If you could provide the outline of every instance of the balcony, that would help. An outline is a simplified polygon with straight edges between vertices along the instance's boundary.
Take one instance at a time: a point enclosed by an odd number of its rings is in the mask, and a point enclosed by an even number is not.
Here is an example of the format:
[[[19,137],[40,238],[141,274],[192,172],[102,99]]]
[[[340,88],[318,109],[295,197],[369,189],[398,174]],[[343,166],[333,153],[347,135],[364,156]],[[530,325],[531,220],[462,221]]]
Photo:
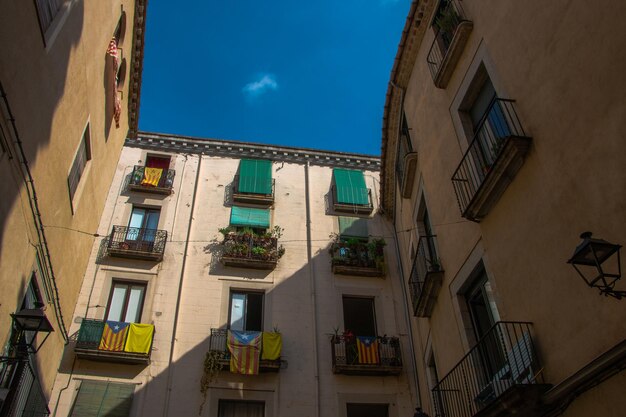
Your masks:
[[[467,20],[459,0],[448,0],[442,2],[434,19],[433,27],[436,32],[434,39],[428,54],[427,61],[434,83],[437,88],[446,88],[463,51],[473,27],[472,21]]]
[[[107,254],[110,256],[130,258],[157,261],[162,261],[167,238],[167,231],[163,230],[139,228],[122,226],[113,226],[107,245]]]
[[[495,98],[478,126],[474,137],[452,177],[452,181],[462,215],[469,220],[480,222],[497,202],[523,164],[526,155],[530,147],[532,139],[526,136],[518,118],[513,105],[514,101]]]
[[[401,356],[400,343],[398,337],[376,337],[374,342],[366,349],[370,352],[359,354],[359,346],[357,346],[357,337],[344,335],[334,335],[331,339],[332,365],[333,373],[338,374],[354,375],[375,376],[398,375],[402,372],[402,360]]]
[[[414,315],[417,317],[430,317],[437,299],[438,294],[442,284],[444,271],[436,254],[436,245],[435,236],[425,236],[420,237],[409,281],[409,287],[413,308]]]
[[[532,336],[531,323],[523,322],[498,322],[489,331],[432,390],[433,402],[438,416],[455,417],[531,415],[526,413],[538,405],[539,397],[551,387],[547,384],[543,384],[542,370]]]
[[[271,236],[261,236],[251,233],[242,233],[230,232],[225,234],[223,244],[224,249],[221,259],[223,265],[230,266],[266,270],[272,270],[276,268],[279,259],[284,252],[284,247],[278,245],[278,238]]]
[[[47,405],[47,400],[36,372],[31,363],[27,354],[26,356],[6,357],[0,357],[0,416],[34,416],[50,416],[50,411]]]
[[[383,239],[375,239],[370,242],[354,238],[343,240],[340,238],[332,244],[330,250],[332,270],[334,274],[343,275],[374,277],[383,277],[385,264],[384,259],[384,249],[385,243]]]
[[[275,180],[271,178],[265,179],[254,177],[242,176],[236,175],[233,184],[233,198],[234,202],[269,206],[274,203],[275,189]],[[239,190],[242,184],[253,184],[254,186],[244,187],[247,189],[257,189],[270,191],[267,193],[260,193],[244,191]]]
[[[230,369],[230,353],[227,347],[228,329],[220,329],[212,328],[211,330],[209,344],[209,351],[222,352],[221,359],[218,360],[223,369]],[[281,361],[280,359],[272,360],[261,359],[259,365],[259,372],[278,372],[280,369]],[[261,347],[260,357],[262,358],[263,352],[263,348]]]
[[[371,189],[367,188],[357,188],[339,189],[334,185],[332,186],[333,206],[334,211],[354,215],[364,215],[371,214],[373,210],[373,206],[371,194]],[[342,199],[338,199],[338,192],[342,195],[348,195],[359,194],[349,199],[362,202],[364,204],[339,202]]]
[[[171,194],[175,175],[175,170],[171,169],[165,170],[161,170],[161,174],[157,176],[150,176],[146,171],[146,167],[135,165],[131,175],[129,185],[129,190],[147,192],[167,195]]]
[[[129,334],[129,328],[121,335],[122,339],[119,350],[108,350],[101,348],[101,343],[105,327],[105,321],[93,319],[82,319],[81,326],[78,334],[76,346],[74,350],[78,358],[96,361],[110,362],[132,364],[138,364],[149,365],[154,332],[149,335],[149,340],[142,341],[148,346],[147,353],[133,351],[126,342]]]

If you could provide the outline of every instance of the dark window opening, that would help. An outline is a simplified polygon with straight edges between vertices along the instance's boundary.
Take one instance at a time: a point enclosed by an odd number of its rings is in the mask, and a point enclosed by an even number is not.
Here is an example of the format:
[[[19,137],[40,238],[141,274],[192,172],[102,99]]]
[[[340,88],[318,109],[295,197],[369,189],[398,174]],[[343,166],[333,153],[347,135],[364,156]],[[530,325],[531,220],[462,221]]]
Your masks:
[[[230,295],[229,322],[229,329],[241,331],[263,331],[263,301],[264,293],[257,292],[232,291]]]
[[[68,177],[68,184],[70,196],[70,201],[72,201],[77,189],[87,163],[91,158],[90,131],[90,126],[88,124],[83,134],[78,150],[71,167]]]
[[[171,159],[170,157],[166,157],[150,155],[147,155],[146,159],[145,166],[151,168],[159,168],[164,170],[168,170],[170,165]]]
[[[388,404],[371,404],[363,403],[359,404],[351,403],[346,404],[347,410],[347,417],[388,417]]]
[[[265,403],[262,401],[245,401],[223,400],[219,400],[218,407],[218,417],[264,417],[265,413]]]
[[[374,302],[374,298],[356,297],[351,297],[343,296],[344,329],[349,330],[356,336],[377,336]]]

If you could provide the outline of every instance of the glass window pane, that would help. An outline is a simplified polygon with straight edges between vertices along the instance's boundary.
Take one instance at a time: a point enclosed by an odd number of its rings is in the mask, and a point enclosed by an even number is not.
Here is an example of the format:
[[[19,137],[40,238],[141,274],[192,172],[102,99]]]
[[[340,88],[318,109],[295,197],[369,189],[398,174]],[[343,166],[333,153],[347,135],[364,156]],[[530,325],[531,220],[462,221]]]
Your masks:
[[[136,285],[131,287],[130,292],[127,309],[124,321],[134,323],[139,321],[141,314],[141,310],[143,298],[145,287]]]
[[[239,293],[232,293],[231,296],[230,328],[230,329],[235,330],[243,331],[245,323],[244,322],[245,305],[246,295]]]
[[[114,284],[113,288],[113,292],[110,303],[108,315],[106,320],[117,321],[122,321],[122,311],[124,304],[127,289],[128,289],[127,285],[121,284]]]

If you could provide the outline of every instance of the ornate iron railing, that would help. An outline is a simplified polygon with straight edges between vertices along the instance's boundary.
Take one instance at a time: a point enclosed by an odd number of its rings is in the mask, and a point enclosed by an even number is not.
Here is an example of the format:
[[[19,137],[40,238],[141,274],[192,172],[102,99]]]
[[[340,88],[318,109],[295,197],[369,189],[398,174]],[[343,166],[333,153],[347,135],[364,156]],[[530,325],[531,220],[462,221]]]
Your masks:
[[[409,281],[409,288],[414,310],[416,310],[422,296],[424,285],[428,274],[442,271],[441,264],[436,251],[436,235],[422,236],[419,239],[416,253]]]
[[[524,137],[525,133],[514,108],[513,100],[494,98],[478,125],[474,136],[459,165],[451,177],[461,212],[464,213],[466,209],[489,175],[510,138],[514,136]]]
[[[368,348],[362,349],[360,354],[357,342],[357,336],[351,335],[332,335],[331,340],[332,364],[335,371],[352,367],[361,368],[365,372],[379,368],[396,368],[401,369],[402,365],[402,359],[399,338],[386,336],[370,337],[367,339],[375,339]]]
[[[135,255],[140,256],[145,256],[157,258],[162,258],[167,240],[167,231],[163,230],[141,228],[122,226],[113,226],[108,242],[107,246],[109,254],[126,255],[131,256]]]
[[[42,417],[47,416],[51,413],[47,406],[47,401],[45,397],[40,383],[28,357],[5,357],[0,360],[0,391],[2,399],[0,402],[0,415],[4,417],[12,417],[33,416]]]
[[[155,189],[172,190],[175,174],[175,170],[171,169],[163,170],[159,178],[157,179],[155,184],[153,179],[146,176],[146,167],[144,166],[136,165],[131,173],[130,184],[133,188],[139,187],[146,190]]]
[[[505,391],[514,386],[542,383],[541,367],[531,332],[531,323],[502,321],[495,324],[460,361],[432,390],[433,401],[438,416],[453,417],[470,417],[499,398]]]
[[[458,0],[443,0],[433,22],[433,26],[436,30],[435,37],[428,53],[427,62],[433,79],[435,79],[441,67],[452,42],[456,30],[461,22],[467,21],[466,16],[460,3]]]

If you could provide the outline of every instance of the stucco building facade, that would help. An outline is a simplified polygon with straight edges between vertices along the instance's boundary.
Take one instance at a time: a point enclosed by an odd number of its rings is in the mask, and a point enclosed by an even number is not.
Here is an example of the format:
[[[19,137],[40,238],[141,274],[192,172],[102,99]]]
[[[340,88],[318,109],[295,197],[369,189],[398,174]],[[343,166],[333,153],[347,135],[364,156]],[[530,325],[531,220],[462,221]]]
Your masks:
[[[46,406],[64,347],[69,337],[68,331],[94,238],[82,232],[97,227],[124,140],[136,131],[145,21],[145,1],[90,2],[71,0],[39,0],[22,2],[0,1],[0,87],[0,175],[3,179],[0,189],[0,339],[3,349],[0,364],[0,412],[2,416],[27,415],[48,415]],[[53,330],[37,354],[24,354],[18,332],[12,330],[11,313],[42,308]],[[44,340],[45,334],[39,334],[34,347]]]
[[[55,385],[51,406],[58,416],[77,416],[93,407],[103,406],[125,416],[232,416],[398,416],[412,415],[416,401],[416,386],[405,290],[400,280],[393,232],[390,223],[378,213],[380,160],[376,157],[230,141],[191,138],[160,134],[142,133],[126,142],[111,186],[69,332],[75,336],[67,347]],[[230,338],[235,330],[246,336],[263,334],[258,374],[246,375],[231,372]],[[111,325],[123,328],[125,344],[117,349],[105,346]],[[129,346],[139,339],[131,322],[139,323],[151,333],[144,340],[150,347],[143,350]],[[278,348],[271,338],[281,338],[283,347]]]
[[[626,346],[623,318],[624,300],[598,295],[597,289],[590,289],[568,262],[580,241],[579,235],[586,231],[617,245],[625,243],[626,183],[626,151],[622,134],[626,126],[624,32],[620,17],[626,12],[621,1],[598,7],[583,1],[521,2],[450,1],[413,1],[390,79],[384,116],[381,180],[382,209],[393,221],[398,238],[403,275],[415,317],[412,321],[422,406],[431,416],[559,415],[570,416],[594,415],[621,416],[624,409]],[[619,280],[614,289],[625,290]]]

